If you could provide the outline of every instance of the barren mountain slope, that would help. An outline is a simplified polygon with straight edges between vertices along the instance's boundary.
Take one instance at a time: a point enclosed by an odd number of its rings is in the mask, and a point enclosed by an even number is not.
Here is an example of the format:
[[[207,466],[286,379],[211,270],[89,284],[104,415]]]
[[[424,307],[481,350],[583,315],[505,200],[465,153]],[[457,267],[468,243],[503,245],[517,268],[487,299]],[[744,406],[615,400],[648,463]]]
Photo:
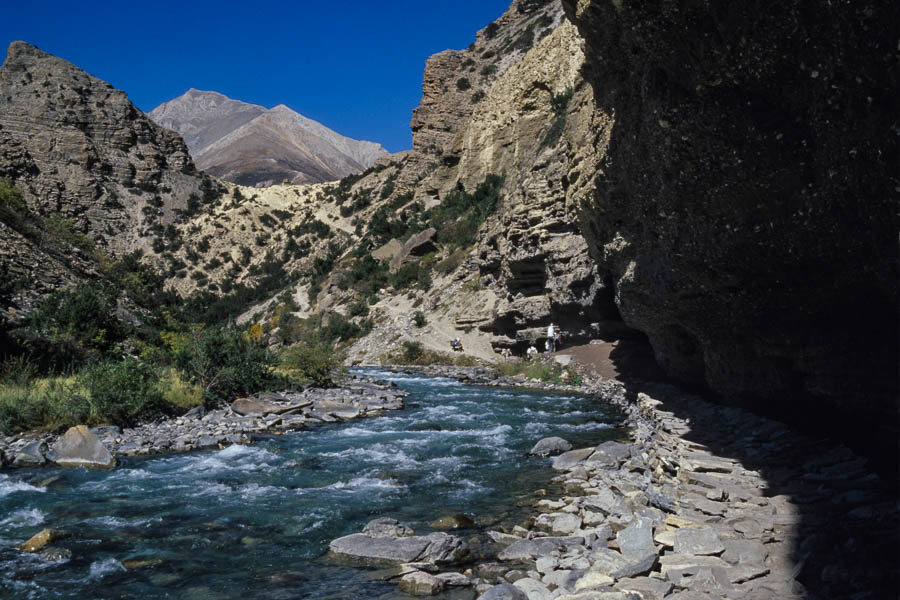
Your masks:
[[[191,89],[183,95],[161,105],[148,114],[156,122],[183,135],[198,168],[229,181],[244,185],[266,186],[287,181],[294,183],[311,183],[334,180],[370,167],[376,159],[387,153],[378,143],[350,139],[281,105],[271,109],[234,100],[218,93]]]

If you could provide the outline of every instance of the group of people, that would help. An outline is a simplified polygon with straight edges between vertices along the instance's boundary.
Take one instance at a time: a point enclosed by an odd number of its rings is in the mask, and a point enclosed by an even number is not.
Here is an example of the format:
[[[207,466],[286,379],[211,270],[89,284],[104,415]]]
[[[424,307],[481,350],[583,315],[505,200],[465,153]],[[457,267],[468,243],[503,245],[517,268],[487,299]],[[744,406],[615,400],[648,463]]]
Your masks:
[[[545,342],[545,350],[549,352],[555,352],[561,348],[561,332],[560,327],[551,323],[547,329],[547,336]],[[533,344],[526,350],[526,356],[529,360],[535,358],[539,351]]]
[[[549,352],[555,352],[561,348],[561,331],[559,327],[551,322],[547,329],[547,335],[545,343],[545,349]],[[463,347],[460,338],[454,338],[450,342],[451,350],[458,352],[463,352]],[[526,350],[526,356],[529,360],[535,358],[539,351],[533,344]],[[511,358],[512,354],[508,348],[505,348],[500,352],[503,357],[507,359]]]
[[[554,352],[560,348],[561,344],[561,333],[560,328],[551,322],[547,330],[547,338],[545,344],[545,349],[549,352]]]

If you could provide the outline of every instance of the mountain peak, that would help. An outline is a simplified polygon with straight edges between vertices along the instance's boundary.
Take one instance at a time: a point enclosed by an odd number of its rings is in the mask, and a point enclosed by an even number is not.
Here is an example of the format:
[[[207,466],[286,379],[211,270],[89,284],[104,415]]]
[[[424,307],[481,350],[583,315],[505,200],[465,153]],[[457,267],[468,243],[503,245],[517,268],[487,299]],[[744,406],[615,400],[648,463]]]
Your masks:
[[[334,180],[370,167],[374,161],[388,152],[378,144],[347,138],[281,104],[270,109],[232,99],[220,93],[190,89],[181,96],[161,105],[148,114],[159,124],[174,130],[183,136],[199,168],[230,181],[245,185],[272,185],[286,179],[295,183],[311,183]]]

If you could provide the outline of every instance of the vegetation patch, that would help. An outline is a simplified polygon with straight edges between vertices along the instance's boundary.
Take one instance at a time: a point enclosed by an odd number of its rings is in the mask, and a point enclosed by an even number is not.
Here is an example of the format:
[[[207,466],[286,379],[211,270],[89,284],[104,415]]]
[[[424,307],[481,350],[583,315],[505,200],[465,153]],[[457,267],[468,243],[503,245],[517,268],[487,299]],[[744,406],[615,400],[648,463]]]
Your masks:
[[[479,364],[476,358],[466,355],[452,355],[448,353],[439,352],[427,349],[419,342],[407,342],[403,343],[402,348],[396,351],[382,355],[379,359],[383,364],[419,366],[438,365],[475,366]]]
[[[550,383],[580,385],[581,381],[581,376],[573,370],[563,368],[559,365],[554,363],[550,364],[538,361],[524,360],[519,360],[514,362],[502,363],[498,366],[499,375],[512,377],[519,375],[523,375],[528,378]]]
[[[551,104],[554,115],[554,120],[550,128],[541,143],[541,148],[555,146],[560,139],[565,128],[569,103],[573,95],[573,89],[569,88],[558,94],[552,95]]]

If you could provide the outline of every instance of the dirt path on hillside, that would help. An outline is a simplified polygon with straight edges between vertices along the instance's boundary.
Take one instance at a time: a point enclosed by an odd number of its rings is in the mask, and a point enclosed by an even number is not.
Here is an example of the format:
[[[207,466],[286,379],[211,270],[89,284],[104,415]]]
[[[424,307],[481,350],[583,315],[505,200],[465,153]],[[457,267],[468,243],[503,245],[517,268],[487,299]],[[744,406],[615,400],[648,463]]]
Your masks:
[[[621,379],[636,378],[646,380],[664,380],[665,376],[656,363],[650,347],[643,341],[623,339],[619,341],[596,343],[565,348],[552,354],[556,357],[570,356],[572,361],[601,377],[611,379]]]

